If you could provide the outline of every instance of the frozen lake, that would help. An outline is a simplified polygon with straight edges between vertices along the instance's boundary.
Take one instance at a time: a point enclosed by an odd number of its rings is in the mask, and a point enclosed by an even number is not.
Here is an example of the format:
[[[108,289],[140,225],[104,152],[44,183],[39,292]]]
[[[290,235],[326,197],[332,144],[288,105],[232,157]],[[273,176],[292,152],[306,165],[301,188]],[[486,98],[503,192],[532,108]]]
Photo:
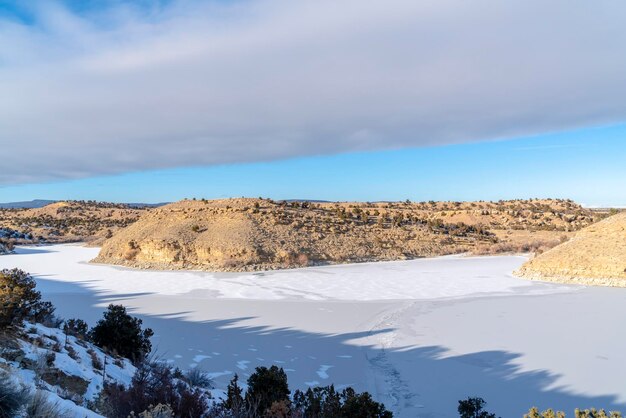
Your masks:
[[[161,357],[184,368],[196,365],[213,374],[216,387],[222,389],[235,371],[244,378],[259,365],[277,364],[287,370],[292,388],[331,384],[367,390],[401,417],[456,417],[457,400],[470,396],[481,396],[489,402],[489,409],[504,417],[520,416],[532,406],[566,409],[570,416],[576,406],[626,410],[626,308],[626,289],[592,288],[524,281],[510,274],[524,262],[524,257],[448,257],[407,261],[330,266],[262,273],[161,272],[132,270],[111,266],[88,264],[99,249],[68,245],[19,248],[17,254],[0,257],[0,268],[20,268],[33,274],[43,295],[55,304],[62,317],[81,317],[93,325],[108,303],[122,303],[155,330],[154,346]]]

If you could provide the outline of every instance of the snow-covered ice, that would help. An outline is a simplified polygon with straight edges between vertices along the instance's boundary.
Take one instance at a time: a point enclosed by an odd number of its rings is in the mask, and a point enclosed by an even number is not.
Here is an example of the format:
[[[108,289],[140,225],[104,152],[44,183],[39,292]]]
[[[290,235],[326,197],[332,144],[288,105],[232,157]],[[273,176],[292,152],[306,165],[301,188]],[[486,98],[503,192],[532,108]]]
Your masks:
[[[278,300],[285,299],[370,301],[377,300],[435,299],[464,297],[484,293],[512,293],[519,289],[539,293],[549,291],[556,286],[540,288],[530,283],[513,277],[510,272],[526,260],[520,256],[484,257],[444,257],[403,261],[337,265],[255,273],[218,273],[187,271],[152,271],[129,269],[115,266],[89,264],[88,261],[96,257],[99,249],[72,245],[57,245],[41,247],[20,247],[16,254],[0,261],[4,265],[28,269],[31,274],[62,282],[79,284],[88,291],[106,295],[135,294],[148,292],[161,295],[186,295],[190,297],[209,299],[221,298],[232,299]]]

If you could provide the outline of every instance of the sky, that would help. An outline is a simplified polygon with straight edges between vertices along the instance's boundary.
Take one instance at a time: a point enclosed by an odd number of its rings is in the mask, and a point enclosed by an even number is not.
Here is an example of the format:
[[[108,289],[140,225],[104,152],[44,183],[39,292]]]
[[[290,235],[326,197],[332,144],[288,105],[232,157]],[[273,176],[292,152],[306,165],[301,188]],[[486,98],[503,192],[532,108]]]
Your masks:
[[[526,198],[570,198],[589,207],[626,207],[626,124],[507,140],[383,151],[288,159],[281,161],[144,171],[110,176],[101,176],[76,180],[0,187],[0,201],[20,201],[34,198],[92,200],[153,203],[179,200],[184,198],[267,197],[275,199],[314,199],[340,201],[410,200],[415,201],[442,200],[492,200]]]
[[[136,0],[0,0],[0,202],[38,198],[157,202],[192,197],[258,196],[336,200],[462,200],[560,196],[595,206],[626,205],[626,177],[622,161],[626,161],[626,2],[616,1],[557,0],[553,1],[436,0]]]

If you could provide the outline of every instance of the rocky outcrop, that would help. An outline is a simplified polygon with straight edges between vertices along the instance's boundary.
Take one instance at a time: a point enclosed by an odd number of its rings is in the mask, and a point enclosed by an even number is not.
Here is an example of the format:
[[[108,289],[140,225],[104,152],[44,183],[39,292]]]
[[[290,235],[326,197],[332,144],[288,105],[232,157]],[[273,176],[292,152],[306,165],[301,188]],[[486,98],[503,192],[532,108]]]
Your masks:
[[[581,284],[626,287],[626,211],[610,217],[586,228],[577,233],[572,239],[534,258],[522,266],[518,274],[523,277],[539,280]]]

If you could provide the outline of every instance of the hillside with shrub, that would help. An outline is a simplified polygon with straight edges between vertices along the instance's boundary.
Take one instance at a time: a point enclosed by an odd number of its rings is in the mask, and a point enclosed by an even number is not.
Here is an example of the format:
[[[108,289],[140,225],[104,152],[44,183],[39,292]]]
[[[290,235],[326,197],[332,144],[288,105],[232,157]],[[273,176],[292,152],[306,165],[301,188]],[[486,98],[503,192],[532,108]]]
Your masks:
[[[0,243],[22,244],[41,243],[91,242],[95,244],[113,235],[113,233],[135,222],[148,208],[119,204],[89,201],[64,201],[53,203],[40,208],[0,208]]]
[[[486,254],[509,252],[540,252],[567,240],[572,233],[591,224],[602,215],[589,211],[569,200],[539,200],[488,202],[396,202],[362,203],[290,202],[261,199],[238,198],[218,200],[186,200],[151,210],[134,223],[104,242],[99,256],[93,261],[142,268],[171,269],[199,269],[223,271],[242,271],[290,268],[323,264],[394,260],[462,253]]]

